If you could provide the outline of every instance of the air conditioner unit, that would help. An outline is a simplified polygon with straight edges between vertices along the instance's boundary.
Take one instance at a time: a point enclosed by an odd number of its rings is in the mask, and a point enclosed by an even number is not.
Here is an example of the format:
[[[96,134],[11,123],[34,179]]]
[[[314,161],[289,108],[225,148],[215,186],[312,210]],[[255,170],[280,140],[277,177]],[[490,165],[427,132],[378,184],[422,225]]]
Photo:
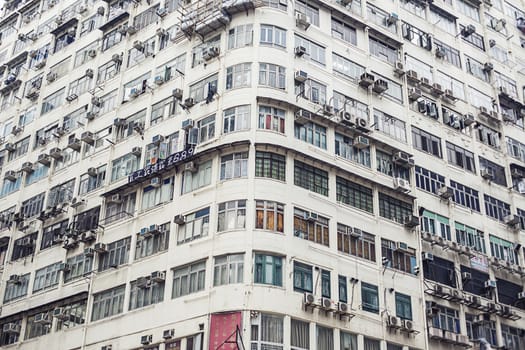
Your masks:
[[[515,226],[519,224],[520,223],[520,219],[518,216],[514,215],[508,215],[504,217],[504,223],[508,225],[509,226]]]
[[[63,271],[65,272],[70,271],[70,265],[66,263],[60,263],[59,267],[59,271]]]
[[[149,227],[144,227],[140,229],[139,234],[140,237],[146,238],[151,236],[151,234],[149,230]]]
[[[122,118],[115,118],[113,121],[113,125],[117,127],[120,127],[126,125],[126,119]]]
[[[378,94],[380,94],[388,90],[388,83],[386,80],[382,79],[376,79],[373,84],[372,91]]]
[[[56,75],[58,74],[54,72],[50,72],[46,75],[46,79],[48,82],[52,82],[55,81],[58,75]]]
[[[164,142],[165,139],[163,135],[158,134],[152,137],[152,143],[158,146],[159,144],[160,146],[160,143]]]
[[[204,61],[209,61],[214,58],[219,56],[219,52],[220,52],[218,47],[210,47],[205,49],[202,56]]]
[[[437,47],[435,53],[436,57],[440,58],[444,58],[446,55],[446,51],[441,47]]]
[[[91,49],[87,51],[87,55],[91,58],[92,58],[96,57],[97,53],[98,52],[94,49]]]
[[[142,337],[141,335],[140,343],[143,345],[147,345],[151,343],[152,341],[152,335],[143,335]]]
[[[393,183],[394,181],[394,189],[395,189],[402,192],[410,192],[411,190],[410,183],[406,180],[402,178],[398,177],[395,177]]]
[[[49,152],[50,157],[51,157],[57,160],[62,158],[62,150],[59,148],[51,148]]]
[[[342,124],[344,124],[348,126],[355,126],[355,116],[349,112],[342,110],[339,113],[339,117]]]
[[[93,133],[89,131],[86,131],[82,133],[80,138],[81,140],[82,141],[91,145],[93,145],[95,141],[95,138]]]
[[[494,172],[492,168],[482,168],[480,172],[482,178],[486,179],[487,180],[492,180],[494,177]]]
[[[406,76],[409,81],[414,82],[419,82],[418,74],[417,72],[413,70],[410,70],[406,72]]]
[[[404,65],[402,61],[397,61],[395,62],[394,71],[397,76],[401,76],[405,74]]]
[[[454,95],[453,91],[450,89],[446,89],[445,88],[443,97],[449,100],[454,101],[457,99]]]
[[[114,194],[109,197],[108,196],[107,202],[110,203],[122,203],[122,196],[119,194]]]
[[[401,320],[400,318],[393,315],[388,315],[387,318],[387,326],[391,328],[400,328],[401,326]]]
[[[12,170],[7,170],[4,175],[4,179],[12,182],[16,181],[18,178],[18,173]]]
[[[138,277],[136,281],[136,285],[137,287],[142,289],[147,288],[150,286],[150,281],[148,277]]]
[[[515,120],[513,116],[507,111],[506,110],[502,110],[501,112],[502,118],[504,122],[514,122]]]
[[[416,227],[420,224],[419,221],[419,217],[414,215],[410,215],[403,218],[403,225],[404,223],[405,227],[412,228]]]
[[[510,96],[509,95],[507,88],[504,86],[499,86],[498,88],[499,94],[506,96]]]
[[[135,26],[131,25],[132,26],[128,26],[126,29],[127,34],[132,35],[136,33],[137,32],[137,28]]]
[[[145,47],[143,42],[138,40],[137,40],[133,42],[133,48],[137,50],[142,52],[143,50],[144,52]]]
[[[33,101],[37,99],[39,96],[39,89],[35,87],[31,87],[25,96],[27,98]]]
[[[151,273],[151,280],[158,283],[160,282],[164,282],[166,278],[166,275],[164,271],[156,271]]]
[[[294,78],[296,82],[303,83],[308,79],[308,75],[307,72],[300,70],[299,71],[295,71],[295,73]]]
[[[35,68],[38,69],[39,69],[43,68],[46,64],[47,63],[46,59],[43,59],[41,60],[35,64]]]
[[[294,51],[296,56],[298,57],[302,57],[307,51],[305,47],[303,46],[297,46],[296,48],[295,46],[295,51]]]
[[[8,152],[12,152],[16,150],[16,147],[14,143],[6,143],[5,146],[5,150]]]
[[[409,320],[403,319],[401,322],[401,328],[406,331],[409,332],[413,332],[414,330],[414,324],[413,322]]]
[[[431,90],[432,94],[436,96],[440,96],[440,95],[444,94],[444,91],[442,87],[439,83],[433,83],[432,86]]]
[[[512,168],[511,171],[511,177],[514,178],[521,179],[525,178],[525,173],[521,170],[517,168]]]
[[[174,329],[168,329],[163,331],[163,336],[162,334],[163,339],[170,339],[174,337]]]
[[[407,252],[409,249],[407,243],[401,242],[396,242],[396,249],[394,250],[398,251]]]
[[[365,72],[366,73],[362,73],[359,80],[359,85],[362,87],[367,89],[370,85],[374,84],[375,78],[372,74]]]
[[[16,284],[21,283],[21,279],[19,275],[13,274],[15,275],[10,275],[10,276],[7,282],[12,284]]]
[[[487,289],[495,289],[497,286],[497,284],[495,280],[488,280],[484,282],[484,287]]]
[[[421,85],[427,88],[431,88],[432,86],[429,79],[426,77],[421,77],[420,80]]]
[[[161,7],[156,10],[156,15],[162,18],[166,16],[168,13],[167,9]]]
[[[460,334],[456,334],[456,343],[460,345],[468,345],[470,344],[469,339],[470,338],[466,335]]]
[[[482,106],[481,105],[478,109],[480,115],[489,117],[488,109],[486,107]]]
[[[87,111],[86,115],[86,119],[89,121],[94,120],[98,114],[97,112],[93,111]]]
[[[154,234],[159,234],[161,232],[160,227],[158,224],[151,224],[148,228],[149,233]]]
[[[112,61],[116,63],[121,63],[122,59],[120,54],[113,54],[112,57]]]
[[[176,223],[178,225],[184,225],[185,223],[185,216],[180,214],[174,217],[174,223]]]
[[[437,193],[441,198],[446,199],[452,198],[454,195],[454,189],[450,187],[446,186],[441,186],[443,187],[439,188]]]
[[[325,310],[328,311],[332,310],[332,306],[333,304],[331,299],[324,297],[322,297],[321,300],[320,307]]]
[[[157,188],[161,186],[162,184],[162,178],[158,177],[155,177],[151,178],[149,185],[153,187],[153,188]]]
[[[422,255],[423,262],[424,261],[433,261],[434,259],[434,255],[431,253],[427,252],[423,252]]]
[[[93,248],[95,252],[102,254],[107,252],[106,244],[102,243],[96,243]]]
[[[186,108],[190,108],[195,105],[195,102],[193,98],[191,97],[184,99],[184,107]]]
[[[7,323],[3,325],[2,329],[3,333],[10,334],[20,334],[21,326],[20,324],[14,323]]]
[[[324,104],[323,107],[323,114],[326,116],[332,116],[334,112],[334,107],[328,104]]]
[[[305,30],[306,30],[309,28],[310,24],[306,15],[306,14],[303,13],[299,11],[296,11],[295,14],[296,22],[296,26],[301,27]]]
[[[86,256],[90,257],[94,256],[95,250],[92,248],[85,248],[83,254]]]
[[[47,154],[43,153],[39,155],[37,161],[39,163],[46,166],[49,166],[51,162],[51,157]]]
[[[362,149],[366,148],[370,146],[370,143],[368,138],[363,136],[356,136],[353,142],[353,147],[357,148],[358,149]]]
[[[397,22],[399,18],[397,14],[395,13],[391,13],[385,17],[385,22],[387,26],[389,26],[393,25]]]
[[[476,29],[474,25],[470,24],[462,28],[461,33],[461,34],[463,37],[467,37],[476,32]]]
[[[29,173],[33,172],[33,163],[29,162],[25,162],[22,164],[21,171],[28,173]]]
[[[131,153],[132,154],[137,157],[141,156],[142,150],[142,148],[138,146],[136,146],[132,148]]]
[[[56,307],[52,312],[53,319],[54,318],[56,318],[60,320],[65,320],[69,318],[69,315],[66,308],[62,307]]]
[[[367,119],[360,117],[356,117],[355,120],[355,128],[360,131],[364,133],[369,133],[370,131],[370,130]]]
[[[162,85],[164,83],[164,79],[162,75],[157,75],[159,76],[155,76],[154,81],[155,84],[158,85]]]
[[[349,314],[350,310],[350,308],[348,304],[343,302],[338,302],[337,305],[337,312],[344,315],[345,314]]]
[[[521,291],[523,292],[519,292],[517,295],[517,299],[522,300],[524,300],[525,298],[525,291]]]
[[[411,101],[414,101],[422,97],[422,93],[421,89],[413,87],[411,88],[410,88],[408,92],[408,96]]]
[[[493,64],[489,62],[485,62],[487,63],[484,63],[483,67],[483,71],[487,73],[492,71],[494,68]]]
[[[80,241],[85,243],[88,242],[95,241],[97,237],[97,235],[96,231],[92,230],[91,230],[81,234],[80,239]]]
[[[87,70],[86,68],[85,75],[86,77],[92,79],[94,77],[94,73],[93,69],[88,68]]]
[[[198,170],[198,166],[192,161],[191,161],[184,164],[183,171],[189,171],[193,173],[197,172]]]
[[[312,117],[312,113],[304,109],[300,109],[295,112],[294,119],[295,123],[299,125],[303,125],[311,121]]]
[[[404,152],[400,151],[395,153],[394,154],[392,159],[395,164],[399,165],[404,166],[412,164],[413,166],[413,160],[410,156],[410,155]]]
[[[179,88],[176,88],[172,90],[172,95],[175,99],[180,100],[182,99],[183,95],[183,90]]]
[[[76,135],[72,134],[68,139],[68,143],[67,147],[76,151],[80,150],[81,146],[81,143],[79,139],[74,136]]]
[[[463,120],[463,122],[465,126],[469,126],[475,123],[475,119],[474,115],[473,115],[469,113],[469,114],[464,115]]]

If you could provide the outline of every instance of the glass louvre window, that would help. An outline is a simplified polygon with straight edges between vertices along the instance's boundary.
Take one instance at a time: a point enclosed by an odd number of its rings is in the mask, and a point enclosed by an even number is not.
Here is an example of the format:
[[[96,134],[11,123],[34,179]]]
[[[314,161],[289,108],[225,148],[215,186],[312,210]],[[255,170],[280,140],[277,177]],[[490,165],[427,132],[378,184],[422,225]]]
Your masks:
[[[498,220],[502,222],[506,216],[510,215],[510,205],[500,200],[485,194],[484,197],[485,207],[485,211],[486,215],[494,219]]]
[[[245,229],[246,213],[246,200],[238,200],[234,201],[231,201],[218,204],[218,227],[217,231],[220,232],[230,230],[241,229]]]
[[[455,203],[466,207],[475,211],[480,212],[479,193],[478,191],[466,186],[451,180],[450,185],[454,190],[454,195],[453,199]]]
[[[263,254],[259,253],[260,254],[255,254],[254,263],[254,283],[272,285],[282,287],[283,262],[283,258],[279,256]]]
[[[186,266],[174,269],[173,274],[173,287],[172,298],[175,298],[194,293],[204,290],[205,284],[206,260],[202,261],[196,262]]]
[[[286,165],[286,158],[282,155],[269,152],[257,151],[256,150],[255,170],[255,177],[261,177],[270,178],[281,181],[285,181]]]
[[[337,224],[337,231],[338,251],[351,255],[375,262],[376,261],[375,242],[375,236],[358,228],[349,226],[339,223]]]
[[[214,274],[214,286],[227,285],[225,284],[243,283],[244,267],[244,254],[231,254],[227,255],[215,257]]]
[[[491,255],[501,260],[503,260],[512,264],[518,264],[517,254],[515,248],[515,244],[512,242],[503,239],[493,235],[489,235],[490,245],[491,251]]]
[[[261,24],[260,33],[260,44],[262,45],[277,46],[275,47],[286,48],[286,30],[272,25]]]
[[[277,202],[260,200],[256,200],[256,229],[261,229],[280,232],[284,232],[284,205]]]
[[[366,187],[340,177],[336,177],[336,194],[337,200],[343,203],[359,209],[364,210],[371,213],[373,212],[373,205],[372,201],[373,199],[372,190]]]
[[[248,152],[239,152],[235,153],[221,157],[220,176],[220,180],[227,180],[236,178],[247,177],[248,165]]]
[[[302,210],[298,208],[294,208],[294,236],[297,237],[324,245],[329,247],[329,220],[315,213]]]
[[[295,160],[294,163],[294,183],[295,185],[316,193],[326,196],[328,196],[328,172],[317,168],[302,162]]]
[[[383,193],[379,193],[379,211],[380,216],[388,219],[393,220],[399,223],[403,223],[404,218],[412,214],[412,204],[399,200]]]
[[[291,346],[293,350],[310,350],[309,331],[310,326],[308,322],[306,322],[294,319],[291,319]]]
[[[19,277],[18,283],[6,283],[3,303],[7,303],[14,300],[22,298],[26,296],[28,291],[28,286],[30,277],[30,273],[25,274]]]
[[[327,140],[327,131],[326,127],[310,122],[309,122],[302,125],[295,123],[294,130],[295,138],[303,141],[323,149],[327,149],[326,138]]]

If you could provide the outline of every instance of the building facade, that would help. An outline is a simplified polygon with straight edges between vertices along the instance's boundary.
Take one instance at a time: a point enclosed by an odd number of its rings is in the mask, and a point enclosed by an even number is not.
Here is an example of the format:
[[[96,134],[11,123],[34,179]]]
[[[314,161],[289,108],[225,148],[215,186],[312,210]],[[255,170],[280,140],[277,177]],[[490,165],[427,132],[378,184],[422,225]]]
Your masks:
[[[215,349],[410,350],[464,348],[525,350],[525,180],[525,7],[521,0],[322,0],[128,1],[6,0],[0,21],[0,264],[0,346],[5,349],[190,350]]]

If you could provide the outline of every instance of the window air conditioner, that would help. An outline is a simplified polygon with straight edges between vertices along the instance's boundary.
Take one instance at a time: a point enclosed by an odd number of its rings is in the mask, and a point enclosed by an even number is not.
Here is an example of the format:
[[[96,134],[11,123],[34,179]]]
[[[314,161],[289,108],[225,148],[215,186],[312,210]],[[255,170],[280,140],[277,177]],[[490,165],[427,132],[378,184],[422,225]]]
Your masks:
[[[402,192],[410,192],[411,190],[410,183],[406,180],[402,178],[398,177],[397,177],[395,178],[394,179],[394,189],[395,189]]]

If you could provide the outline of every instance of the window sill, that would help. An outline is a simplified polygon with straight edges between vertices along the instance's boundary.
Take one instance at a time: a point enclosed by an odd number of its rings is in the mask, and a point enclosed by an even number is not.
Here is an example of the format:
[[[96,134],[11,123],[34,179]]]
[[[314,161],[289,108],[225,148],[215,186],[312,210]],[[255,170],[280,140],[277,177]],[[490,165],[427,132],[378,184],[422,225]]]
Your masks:
[[[222,135],[224,136],[229,135],[235,134],[243,132],[246,132],[251,130],[249,126],[248,128],[235,130],[226,132],[223,131]]]
[[[274,134],[282,136],[286,136],[286,134],[281,132],[269,129],[257,128],[257,132],[262,132]]]
[[[232,233],[247,231],[246,230],[245,226],[244,228],[236,228],[228,229],[221,231],[216,231],[217,235],[222,235]]]
[[[274,86],[268,85],[264,85],[260,84],[259,83],[258,88],[269,89],[274,90],[272,91],[277,91],[282,92],[286,94],[287,92],[286,88],[282,88]]]
[[[273,178],[259,176],[258,178],[256,175],[255,180],[261,180],[272,181],[281,184],[286,184],[286,180],[281,180]]]
[[[167,252],[168,250],[168,248],[164,249],[164,250],[153,253],[149,255],[133,259],[133,263],[137,262],[138,263],[146,261],[152,258],[157,257]],[[135,250],[137,250],[136,248]]]
[[[247,180],[248,178],[248,176],[238,176],[240,177],[235,177],[224,179],[219,179],[219,181],[217,185],[221,185],[228,182],[236,180]]]
[[[285,236],[285,234],[286,233],[273,230],[264,229],[258,228],[254,228],[254,231],[259,232],[264,232],[268,233],[275,234],[282,236]]]

